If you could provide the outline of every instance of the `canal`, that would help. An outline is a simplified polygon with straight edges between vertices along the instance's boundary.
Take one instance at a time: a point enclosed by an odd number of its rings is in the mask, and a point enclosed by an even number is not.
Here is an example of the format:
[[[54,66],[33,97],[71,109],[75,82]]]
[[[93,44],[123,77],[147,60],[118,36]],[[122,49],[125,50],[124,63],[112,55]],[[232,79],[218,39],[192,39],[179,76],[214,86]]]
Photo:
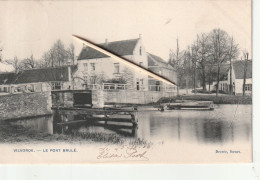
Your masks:
[[[114,133],[121,134],[123,138],[141,138],[154,143],[161,142],[161,143],[176,142],[194,143],[207,145],[208,144],[218,144],[222,145],[226,144],[232,144],[244,142],[249,145],[251,144],[252,118],[252,105],[216,105],[214,111],[177,110],[173,111],[166,111],[162,112],[150,109],[146,107],[140,107],[137,114],[138,122],[138,126],[134,131],[130,130],[124,130],[120,131],[116,129],[110,129],[105,126],[94,126],[83,123],[71,126],[66,126],[61,129],[61,126],[57,125],[56,119],[51,116],[45,116],[36,118],[14,121],[12,124],[20,125],[31,128],[39,132],[46,132],[50,134],[70,133],[71,132],[76,131],[80,133],[89,132],[97,132],[107,134]]]

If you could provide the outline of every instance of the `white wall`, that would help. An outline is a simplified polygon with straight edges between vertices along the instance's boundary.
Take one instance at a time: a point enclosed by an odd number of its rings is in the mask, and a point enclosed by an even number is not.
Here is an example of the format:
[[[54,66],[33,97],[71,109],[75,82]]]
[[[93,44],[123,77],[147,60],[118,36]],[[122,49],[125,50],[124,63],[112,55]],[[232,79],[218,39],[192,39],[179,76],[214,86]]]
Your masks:
[[[88,76],[88,84],[90,84],[90,76],[97,76],[97,81],[102,78],[102,79],[106,80],[119,77],[123,77],[127,79],[128,78],[124,76],[128,76],[132,79],[130,80],[128,77],[129,82],[127,82],[128,86],[128,88],[132,89],[136,89],[136,82],[139,81],[141,91],[142,90],[148,90],[148,77],[146,74],[139,72],[141,71],[131,69],[126,65],[112,58],[108,57],[104,58],[93,59],[79,60],[78,63],[78,70],[76,73],[80,78],[84,79],[84,76]],[[143,45],[141,40],[139,40],[134,50],[132,55],[123,56],[123,58],[130,60],[138,64],[141,62],[143,63],[143,66],[147,68],[148,66],[147,54],[144,46]],[[116,74],[115,72],[114,63],[119,63],[119,69],[120,74]],[[95,63],[95,71],[91,71],[91,63]],[[84,70],[84,63],[87,63],[88,65],[87,71]],[[142,52],[140,56],[140,53],[140,47],[142,47]],[[141,84],[141,79],[143,79],[143,84]],[[128,75],[128,74],[132,74],[133,75]]]
[[[236,79],[235,82],[235,93],[238,94],[242,94],[243,92],[243,79]],[[250,78],[251,79],[246,79],[246,83],[244,84],[252,84],[252,79]],[[245,93],[250,94],[251,94],[252,91],[245,91]]]

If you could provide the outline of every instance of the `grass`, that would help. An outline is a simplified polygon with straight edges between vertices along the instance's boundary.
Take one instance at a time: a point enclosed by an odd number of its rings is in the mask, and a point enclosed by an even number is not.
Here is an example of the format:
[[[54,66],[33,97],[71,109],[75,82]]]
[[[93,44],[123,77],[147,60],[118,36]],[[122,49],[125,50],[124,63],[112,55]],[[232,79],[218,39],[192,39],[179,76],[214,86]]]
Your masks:
[[[143,139],[138,138],[136,139],[127,139],[117,134],[91,133],[80,133],[76,131],[71,134],[51,134],[39,132],[30,128],[24,127],[25,126],[11,124],[10,122],[4,121],[0,121],[0,143],[17,143],[21,142],[25,143],[46,142],[44,143],[55,142],[78,143],[82,142],[93,143],[103,143],[116,144],[120,144],[143,145],[151,145],[151,143]]]
[[[167,97],[162,98],[157,101],[157,103],[165,103],[174,102],[177,100],[189,100],[206,101],[212,101],[216,104],[252,104],[252,97],[250,96],[243,96],[225,95],[226,96],[221,95],[217,97],[213,95],[185,95],[185,96]]]

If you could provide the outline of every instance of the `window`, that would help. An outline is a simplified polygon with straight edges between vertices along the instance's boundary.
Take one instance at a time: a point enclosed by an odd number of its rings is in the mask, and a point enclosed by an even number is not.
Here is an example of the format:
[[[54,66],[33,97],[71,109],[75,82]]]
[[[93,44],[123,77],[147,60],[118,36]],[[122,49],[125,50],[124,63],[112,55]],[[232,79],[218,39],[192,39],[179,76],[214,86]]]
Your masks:
[[[142,56],[142,48],[141,46],[139,50],[140,56]]]
[[[51,82],[51,89],[54,90],[61,90],[62,88],[62,82]]]
[[[95,71],[95,63],[91,63],[91,70],[94,71]]]
[[[144,84],[143,79],[140,79],[140,84],[143,85]]]
[[[95,84],[96,82],[96,76],[91,76],[90,79],[90,84]]]
[[[84,71],[88,71],[88,64],[86,63],[84,63]]]
[[[85,83],[87,83],[88,76],[84,76],[83,78]]]
[[[252,91],[252,84],[245,84],[245,91]]]
[[[114,73],[120,74],[118,73],[120,73],[119,64],[119,63],[114,63]]]

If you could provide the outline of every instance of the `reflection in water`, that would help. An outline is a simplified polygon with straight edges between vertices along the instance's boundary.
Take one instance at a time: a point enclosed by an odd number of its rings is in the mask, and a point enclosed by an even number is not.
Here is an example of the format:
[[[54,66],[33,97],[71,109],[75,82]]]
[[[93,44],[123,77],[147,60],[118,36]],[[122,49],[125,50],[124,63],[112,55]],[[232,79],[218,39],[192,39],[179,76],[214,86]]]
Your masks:
[[[61,119],[56,115],[24,120],[20,120],[15,122],[17,124],[32,128],[40,132],[55,133],[70,133],[75,131],[85,133],[83,132],[111,133],[116,133],[121,134],[124,136],[137,137],[153,141],[159,140],[161,141],[184,142],[196,142],[201,144],[214,143],[224,144],[224,143],[245,141],[249,142],[251,139],[251,105],[221,105],[216,107],[214,111],[193,111],[189,110],[165,111],[166,112],[140,110],[137,115],[138,120],[138,127],[134,128],[127,128],[124,123],[118,124],[123,128],[119,128],[114,124],[97,123],[93,124],[86,124],[86,122],[75,124],[62,126],[57,124]]]

